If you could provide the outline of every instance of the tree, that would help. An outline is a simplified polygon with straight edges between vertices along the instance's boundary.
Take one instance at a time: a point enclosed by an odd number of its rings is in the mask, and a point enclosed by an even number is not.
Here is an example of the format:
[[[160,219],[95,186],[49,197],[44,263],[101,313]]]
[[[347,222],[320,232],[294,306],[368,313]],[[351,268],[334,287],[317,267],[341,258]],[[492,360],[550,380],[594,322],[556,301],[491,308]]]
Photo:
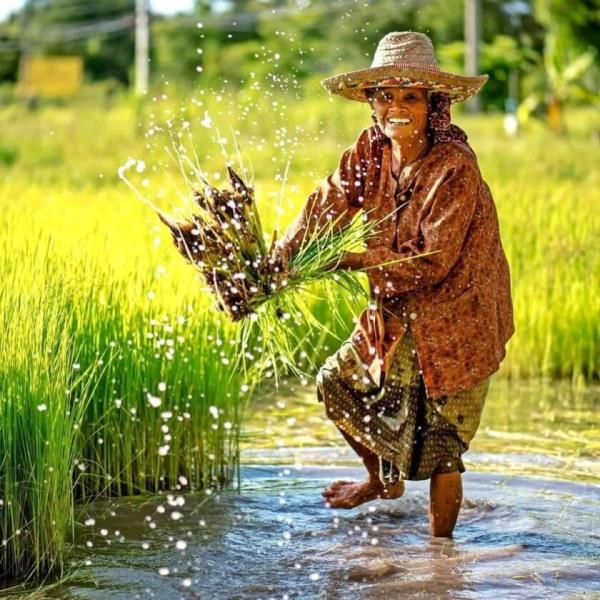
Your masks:
[[[127,84],[129,81],[134,49],[134,22],[135,0],[103,0],[99,2],[92,0],[27,0],[22,10],[13,15],[11,22],[19,55],[27,54],[80,55],[84,58],[86,74],[92,79],[103,79],[112,78]]]
[[[552,130],[560,134],[566,133],[564,118],[564,109],[567,102],[579,100],[591,101],[598,100],[598,78],[597,49],[600,45],[600,5],[598,0],[581,0],[574,2],[567,0],[534,0],[535,15],[537,20],[545,26],[543,61],[545,72],[544,88],[539,92],[534,93],[524,100],[521,112],[525,116],[540,103],[545,103],[548,123]]]

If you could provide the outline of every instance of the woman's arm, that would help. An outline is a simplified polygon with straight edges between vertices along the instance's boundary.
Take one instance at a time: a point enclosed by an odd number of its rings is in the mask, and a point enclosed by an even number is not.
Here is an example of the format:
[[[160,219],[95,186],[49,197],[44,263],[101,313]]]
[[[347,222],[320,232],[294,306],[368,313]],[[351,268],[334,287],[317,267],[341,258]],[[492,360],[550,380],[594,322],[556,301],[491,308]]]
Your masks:
[[[360,261],[361,267],[369,269],[372,283],[379,288],[381,297],[390,297],[404,292],[436,283],[444,279],[458,259],[475,210],[480,182],[480,175],[476,164],[466,159],[444,172],[442,181],[432,193],[431,201],[425,200],[422,216],[419,226],[420,235],[403,243],[397,252],[385,247],[376,247],[363,254]],[[385,266],[377,266],[393,261],[431,252],[430,255]]]
[[[318,187],[309,197],[303,209],[276,244],[275,254],[289,256],[298,250],[309,236],[316,235],[332,220],[336,221],[336,228],[340,230],[347,226],[355,215],[362,207],[365,182],[370,153],[371,143],[369,130],[365,129],[353,145],[345,150],[334,173],[324,179]]]

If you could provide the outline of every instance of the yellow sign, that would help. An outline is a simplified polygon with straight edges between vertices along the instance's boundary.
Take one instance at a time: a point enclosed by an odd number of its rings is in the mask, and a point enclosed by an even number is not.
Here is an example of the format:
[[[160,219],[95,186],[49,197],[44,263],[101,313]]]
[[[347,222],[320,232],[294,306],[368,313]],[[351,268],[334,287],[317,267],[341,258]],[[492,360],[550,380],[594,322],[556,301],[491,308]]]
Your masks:
[[[79,56],[46,56],[42,57],[22,57],[19,73],[18,94],[24,96],[63,97],[71,96],[78,92],[81,86],[83,74],[83,59]]]

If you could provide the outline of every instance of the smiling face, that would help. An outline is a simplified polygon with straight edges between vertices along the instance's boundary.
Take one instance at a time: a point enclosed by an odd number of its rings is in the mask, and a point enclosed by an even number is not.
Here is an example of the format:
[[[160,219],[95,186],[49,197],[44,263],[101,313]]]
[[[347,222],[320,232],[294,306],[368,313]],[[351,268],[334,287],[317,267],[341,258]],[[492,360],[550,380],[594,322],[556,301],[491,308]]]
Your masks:
[[[425,137],[427,128],[427,116],[429,107],[428,92],[427,88],[391,87],[369,89],[367,96],[380,128],[386,136],[398,142],[414,140]]]

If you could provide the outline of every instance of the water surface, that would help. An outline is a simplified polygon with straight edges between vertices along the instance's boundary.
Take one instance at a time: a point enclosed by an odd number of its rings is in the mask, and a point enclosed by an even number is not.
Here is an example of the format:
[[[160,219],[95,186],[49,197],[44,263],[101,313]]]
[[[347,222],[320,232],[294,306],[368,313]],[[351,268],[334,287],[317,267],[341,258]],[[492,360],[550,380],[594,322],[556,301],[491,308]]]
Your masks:
[[[101,599],[155,598],[160,599],[354,599],[425,598],[438,599],[583,598],[600,597],[600,490],[599,431],[596,415],[600,394],[598,386],[577,390],[568,385],[493,380],[479,431],[465,459],[464,502],[453,541],[430,538],[427,523],[428,482],[408,482],[405,496],[395,501],[376,501],[349,511],[326,509],[319,492],[334,478],[360,479],[365,474],[359,462],[324,415],[312,389],[290,385],[276,393],[261,393],[248,420],[244,436],[240,492],[177,495],[95,502],[81,520],[72,559],[80,568],[77,576],[39,597]]]
[[[243,469],[242,494],[228,493],[206,497],[188,496],[182,506],[177,500],[126,500],[95,503],[96,523],[80,536],[77,557],[90,561],[87,574],[55,591],[47,597],[98,599],[154,598],[158,599],[223,598],[271,599],[298,598],[350,599],[411,597],[426,598],[554,598],[599,593],[600,532],[598,526],[600,495],[596,485],[470,472],[465,477],[465,500],[454,541],[430,538],[427,526],[427,482],[409,483],[405,497],[391,501],[376,501],[348,511],[326,509],[320,497],[320,490],[333,478],[356,478],[362,473],[354,467],[304,467],[298,470],[279,466],[248,466]],[[87,549],[86,539],[95,545]]]
[[[600,456],[600,385],[576,388],[566,382],[514,381],[493,377],[483,411],[481,424],[468,452],[463,456],[467,469],[525,475],[530,475],[600,483],[598,460]],[[247,423],[243,459],[249,462],[282,463],[310,463],[318,458],[312,455],[311,448],[326,447],[338,450],[326,458],[337,463],[356,463],[356,456],[344,443],[336,428],[324,415],[323,405],[317,402],[314,387],[290,383],[282,386],[279,392],[259,394]]]

